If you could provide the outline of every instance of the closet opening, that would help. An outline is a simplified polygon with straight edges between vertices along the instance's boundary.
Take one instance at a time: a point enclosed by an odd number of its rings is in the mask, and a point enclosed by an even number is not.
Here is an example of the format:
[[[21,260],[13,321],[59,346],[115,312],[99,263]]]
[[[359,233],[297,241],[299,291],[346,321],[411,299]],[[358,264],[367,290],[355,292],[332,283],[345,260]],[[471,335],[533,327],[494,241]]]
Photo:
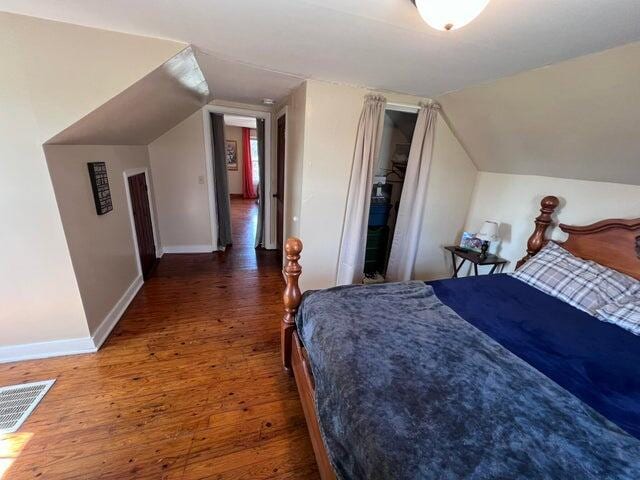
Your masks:
[[[365,256],[364,283],[376,283],[384,281],[395,228],[397,215],[402,195],[410,148],[417,119],[417,109],[388,106],[385,112],[383,129],[378,158],[374,168],[371,192]]]

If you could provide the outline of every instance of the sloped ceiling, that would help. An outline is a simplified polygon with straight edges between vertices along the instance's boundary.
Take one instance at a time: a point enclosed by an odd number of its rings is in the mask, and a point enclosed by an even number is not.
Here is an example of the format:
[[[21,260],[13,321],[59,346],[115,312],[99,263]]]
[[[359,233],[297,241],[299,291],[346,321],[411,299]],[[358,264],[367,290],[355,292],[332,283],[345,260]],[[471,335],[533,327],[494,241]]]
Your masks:
[[[192,0],[170,1],[144,0],[0,0],[0,9],[8,11],[111,30],[182,41],[220,58],[300,78],[313,78],[430,97],[589,53],[640,40],[640,0],[492,0],[482,14],[468,26],[451,32],[439,32],[424,24],[411,0]]]
[[[234,102],[250,104],[260,104],[266,98],[278,101],[285,97],[296,87],[303,82],[305,78],[275,72],[228,60],[196,50],[196,58],[209,85],[214,98]]]
[[[110,145],[147,145],[211,100],[211,96],[208,85],[197,62],[192,48],[188,47],[128,88],[49,140],[47,144]]]
[[[634,43],[596,54],[592,54],[445,95],[438,99],[456,134],[480,170],[490,172],[537,175],[640,185],[640,43]]]

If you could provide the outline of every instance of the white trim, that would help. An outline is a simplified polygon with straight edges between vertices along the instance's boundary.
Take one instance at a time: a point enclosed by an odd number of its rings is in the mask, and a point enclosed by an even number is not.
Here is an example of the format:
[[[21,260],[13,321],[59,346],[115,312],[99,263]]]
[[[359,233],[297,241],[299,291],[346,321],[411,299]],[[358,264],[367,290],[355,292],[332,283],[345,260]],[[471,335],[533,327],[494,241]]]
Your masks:
[[[92,340],[96,351],[100,348],[120,319],[125,312],[127,308],[138,292],[144,283],[142,275],[139,275],[130,285],[120,299],[104,319],[92,335]]]
[[[210,165],[212,161],[212,143],[210,117],[209,113],[233,114],[244,116],[249,116],[265,120],[265,187],[264,198],[270,200],[265,202],[265,219],[264,223],[265,235],[265,249],[275,249],[275,232],[273,228],[272,212],[274,209],[274,199],[272,195],[274,179],[272,173],[274,170],[272,162],[273,162],[271,134],[271,120],[272,116],[270,112],[245,108],[216,105],[207,105],[203,107],[204,118],[205,142],[205,155],[207,162],[207,170],[208,182],[211,193],[210,198],[210,216],[212,223],[211,227],[212,235],[212,243],[217,246],[217,218],[214,218],[216,208],[215,201],[213,175],[212,169]]]
[[[390,110],[409,113],[419,113],[420,107],[416,105],[405,104],[397,103],[389,102],[391,103],[387,103],[385,109]]]
[[[218,242],[217,213],[215,194],[215,190],[213,174],[212,132],[212,128],[210,112],[205,108],[202,109],[203,115],[204,144],[205,156],[205,168],[207,179],[207,183],[208,203],[210,223],[211,238],[211,242],[214,247],[213,250],[218,250]]]
[[[143,275],[137,238],[134,218],[128,179],[129,177],[140,174],[144,174],[147,187],[147,195],[149,204],[153,235],[156,253],[156,258],[160,258],[162,254],[160,249],[159,238],[156,227],[154,217],[154,206],[152,194],[152,188],[151,179],[148,167],[141,167],[124,170],[123,173],[125,192],[127,201],[128,213],[130,221],[132,238],[134,246],[134,254],[136,261],[138,273],[139,277]]]
[[[276,175],[276,190],[277,188],[277,136],[278,122],[281,117],[285,116],[284,165],[284,181],[283,204],[283,222],[286,224],[289,212],[287,206],[287,200],[289,193],[287,189],[288,183],[287,169],[288,153],[289,119],[289,108],[286,104],[276,115],[275,120],[275,124],[276,142],[275,140],[276,153],[275,157],[276,167],[275,171]],[[285,225],[283,225],[283,234],[282,257],[283,267],[286,261],[286,256],[284,250],[285,244],[287,239],[285,237]],[[277,205],[274,210],[274,229],[276,237],[277,237]],[[276,239],[275,238],[277,248],[277,238]]]
[[[69,355],[79,354],[96,353],[96,348],[90,336],[80,338],[59,340],[51,341],[0,347],[0,363],[4,363]]]
[[[201,253],[210,253],[216,250],[212,245],[177,245],[175,246],[164,246],[162,250],[164,254],[178,254]]]

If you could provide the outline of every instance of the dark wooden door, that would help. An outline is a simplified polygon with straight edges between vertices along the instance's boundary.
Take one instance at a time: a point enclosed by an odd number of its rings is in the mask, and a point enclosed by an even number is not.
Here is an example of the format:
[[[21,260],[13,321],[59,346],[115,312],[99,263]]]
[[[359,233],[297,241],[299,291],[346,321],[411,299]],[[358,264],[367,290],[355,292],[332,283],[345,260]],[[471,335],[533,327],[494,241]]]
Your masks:
[[[277,248],[280,255],[282,254],[283,244],[284,212],[284,193],[285,187],[284,183],[285,167],[286,131],[286,115],[282,115],[278,120],[277,125],[277,190],[274,196],[276,199],[276,218],[277,222],[276,231],[276,236]]]
[[[130,193],[139,254],[144,279],[147,279],[154,267],[156,262],[156,252],[153,234],[152,222],[147,190],[146,177],[144,173],[128,177],[129,189]]]

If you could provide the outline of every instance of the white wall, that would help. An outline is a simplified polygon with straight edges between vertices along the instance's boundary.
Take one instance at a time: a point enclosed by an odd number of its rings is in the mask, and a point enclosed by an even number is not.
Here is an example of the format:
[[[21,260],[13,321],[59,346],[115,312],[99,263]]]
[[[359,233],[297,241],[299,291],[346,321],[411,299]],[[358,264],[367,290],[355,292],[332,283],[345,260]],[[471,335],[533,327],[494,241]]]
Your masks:
[[[346,197],[355,142],[357,125],[367,90],[315,81],[307,81],[306,93],[304,145],[299,234],[304,246],[302,258],[303,274],[300,280],[302,289],[324,288],[334,285],[346,202]]]
[[[303,166],[299,234],[305,246],[302,258],[303,272],[301,283],[302,289],[323,288],[335,285],[336,269],[357,126],[367,90],[315,81],[307,81],[306,94]],[[445,276],[446,260],[441,251],[441,245],[455,242],[457,234],[464,224],[476,173],[476,169],[445,123],[441,120],[438,124],[432,172],[429,183],[430,193],[428,197],[416,275],[421,278]],[[420,98],[402,95],[384,93],[389,102],[418,105]]]
[[[529,175],[542,175],[551,177],[635,184],[640,184],[640,137],[637,126],[640,107],[640,41],[601,52],[576,58],[449,93],[438,99],[461,140],[481,170],[498,173]]]
[[[307,84],[305,82],[292,92],[284,104],[278,107],[279,111],[285,104],[288,108],[287,113],[287,136],[285,175],[284,216],[285,216],[283,234],[285,242],[288,237],[300,235],[300,224],[299,220],[301,204],[302,180],[304,156],[305,126],[306,92]],[[273,128],[273,145],[277,145],[277,128]]]
[[[608,218],[637,218],[640,211],[640,186],[635,186],[610,183],[575,180],[527,175],[500,174],[484,172],[479,172],[465,229],[474,232],[478,230],[484,220],[493,220],[501,223],[500,233],[502,240],[499,255],[511,261],[508,270],[515,268],[515,262],[524,256],[528,238],[533,231],[535,218],[539,213],[541,199],[547,195],[557,195],[561,200],[561,205],[557,211],[556,219],[563,223],[577,225],[584,225]],[[552,231],[554,238],[564,239],[563,234],[558,228]]]
[[[154,186],[160,238],[163,252],[187,252],[212,251],[214,247],[212,242],[204,140],[203,114],[201,109],[157,139],[148,146]]]
[[[182,49],[183,44],[104,31],[8,14],[0,13],[0,57],[3,61],[0,82],[0,212],[3,222],[0,238],[0,269],[4,272],[0,281],[0,332],[0,346],[5,346],[86,337],[89,332],[42,147],[45,141],[118,93]]]
[[[452,132],[444,118],[440,114],[436,127],[434,150],[430,174],[418,256],[415,265],[414,278],[427,280],[451,277],[452,267],[449,252],[444,251],[442,246],[455,244],[459,241],[470,205],[478,172],[471,160]]]
[[[123,173],[127,169],[150,167],[147,146],[99,146],[47,145],[45,151],[61,217],[90,332],[94,332],[135,281],[140,281],[137,263],[137,253],[134,246]],[[106,162],[113,207],[113,211],[97,216],[86,162]]]

